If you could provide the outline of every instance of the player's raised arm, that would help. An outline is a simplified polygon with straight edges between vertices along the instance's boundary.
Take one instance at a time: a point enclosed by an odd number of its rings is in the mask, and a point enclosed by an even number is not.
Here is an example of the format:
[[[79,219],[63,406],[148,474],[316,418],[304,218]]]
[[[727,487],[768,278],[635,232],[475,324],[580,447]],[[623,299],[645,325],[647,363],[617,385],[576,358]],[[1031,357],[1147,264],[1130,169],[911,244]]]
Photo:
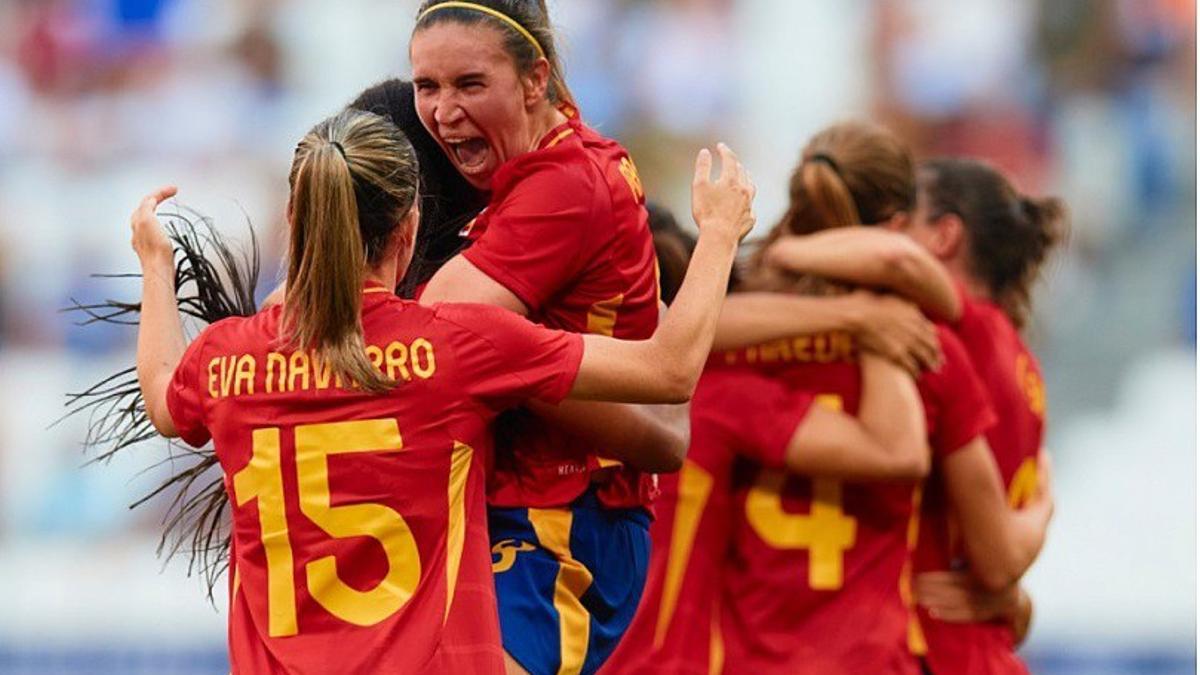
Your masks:
[[[846,331],[855,334],[864,349],[888,358],[914,374],[924,369],[936,369],[942,356],[933,324],[909,301],[890,295],[859,291],[839,296],[817,297],[760,291],[731,294],[725,301],[718,324],[714,349],[734,349],[792,337],[834,331]]]
[[[623,341],[595,335],[584,335],[585,349],[579,373],[571,393],[572,398],[654,402],[682,402],[689,399],[711,348],[717,321],[738,243],[752,228],[755,218],[752,207],[755,189],[744,168],[730,149],[722,143],[719,147],[722,164],[720,175],[716,181],[711,179],[712,155],[707,149],[701,151],[696,161],[693,189],[693,216],[700,230],[699,239],[684,281],[667,315],[651,338],[643,341]]]
[[[886,288],[908,298],[929,312],[945,320],[957,320],[962,311],[962,304],[952,278],[946,268],[919,245],[904,235],[878,227],[855,227],[834,229],[803,236],[786,236],[773,243],[766,252],[765,259],[768,264],[797,273],[807,273],[863,285]]]
[[[141,264],[143,287],[137,346],[137,371],[148,418],[159,432],[168,438],[178,435],[167,408],[166,395],[171,378],[186,348],[186,344],[176,300],[173,248],[155,214],[157,206],[177,192],[175,186],[164,186],[144,197],[131,216],[132,246]]]

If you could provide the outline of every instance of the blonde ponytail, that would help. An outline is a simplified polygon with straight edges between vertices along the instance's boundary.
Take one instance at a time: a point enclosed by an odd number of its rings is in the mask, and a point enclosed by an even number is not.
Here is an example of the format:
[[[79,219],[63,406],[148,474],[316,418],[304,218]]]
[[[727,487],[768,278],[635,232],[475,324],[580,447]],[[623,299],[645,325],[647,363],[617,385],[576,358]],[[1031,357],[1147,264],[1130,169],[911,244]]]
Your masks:
[[[412,148],[393,125],[373,114],[349,110],[318,125],[298,145],[291,176],[291,229],[286,297],[283,310],[283,335],[300,350],[312,350],[321,364],[348,384],[373,393],[385,392],[396,384],[373,366],[366,354],[361,317],[363,287],[368,264],[375,263],[388,237],[414,204],[416,191],[416,165]]]
[[[743,290],[776,291],[789,290],[812,294],[836,292],[843,287],[823,280],[804,278],[769,267],[764,262],[765,251],[780,238],[790,235],[805,235],[832,228],[882,223],[899,211],[907,211],[915,208],[916,186],[912,157],[908,149],[900,139],[882,127],[860,122],[843,122],[826,128],[811,138],[789,180],[789,206],[784,216],[763,239],[759,247],[752,255],[744,275]]]

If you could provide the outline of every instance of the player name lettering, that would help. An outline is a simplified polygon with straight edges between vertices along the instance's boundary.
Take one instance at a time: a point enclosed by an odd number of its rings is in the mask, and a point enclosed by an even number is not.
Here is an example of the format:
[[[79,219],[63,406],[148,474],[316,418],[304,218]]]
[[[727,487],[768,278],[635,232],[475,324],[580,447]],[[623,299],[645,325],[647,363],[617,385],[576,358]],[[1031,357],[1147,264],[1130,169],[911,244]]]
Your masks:
[[[297,351],[289,352],[269,352],[261,359],[252,354],[235,354],[212,357],[207,366],[208,392],[213,399],[253,395],[257,393],[278,394],[312,390],[346,389],[341,377],[333,372],[329,364],[323,363],[314,351]],[[371,344],[366,346],[366,353],[371,362],[381,373],[397,382],[431,378],[436,372],[436,359],[434,347],[426,338],[417,338],[411,342],[393,341],[384,346]]]
[[[857,362],[856,345],[852,334],[844,332],[830,332],[778,340],[738,350],[731,350],[724,353],[725,362],[729,365],[771,363],[787,363],[791,362],[810,363]]]

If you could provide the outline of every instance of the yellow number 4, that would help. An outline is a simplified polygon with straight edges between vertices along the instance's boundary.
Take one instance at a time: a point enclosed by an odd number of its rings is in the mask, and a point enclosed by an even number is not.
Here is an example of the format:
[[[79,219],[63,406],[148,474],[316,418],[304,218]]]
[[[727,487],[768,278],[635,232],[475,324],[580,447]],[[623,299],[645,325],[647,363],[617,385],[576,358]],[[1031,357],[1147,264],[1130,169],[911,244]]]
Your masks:
[[[809,514],[798,514],[785,511],[782,501],[782,491],[787,474],[782,471],[764,469],[747,497],[745,511],[748,523],[758,536],[768,545],[778,549],[807,549],[809,553],[808,585],[815,590],[837,590],[844,584],[844,553],[855,545],[857,521],[843,512],[843,485],[838,479],[812,478],[812,494]],[[842,399],[835,395],[823,395],[816,398],[816,403],[838,410],[842,410]]]
[[[388,573],[374,588],[363,592],[347,585],[338,575],[336,557],[326,556],[306,563],[307,588],[313,599],[333,615],[362,627],[377,624],[395,613],[410,599],[420,577],[421,568],[416,542],[404,518],[392,508],[367,502],[333,507],[329,487],[327,458],[332,455],[366,452],[397,452],[404,447],[395,418],[298,426],[295,431],[296,461],[300,508],[307,517],[333,538],[368,537],[377,540],[387,555]],[[253,431],[253,453],[249,464],[232,477],[238,507],[257,498],[261,536],[267,560],[269,635],[274,638],[297,634],[293,555],[284,506],[282,472],[280,464],[280,429],[268,428]]]

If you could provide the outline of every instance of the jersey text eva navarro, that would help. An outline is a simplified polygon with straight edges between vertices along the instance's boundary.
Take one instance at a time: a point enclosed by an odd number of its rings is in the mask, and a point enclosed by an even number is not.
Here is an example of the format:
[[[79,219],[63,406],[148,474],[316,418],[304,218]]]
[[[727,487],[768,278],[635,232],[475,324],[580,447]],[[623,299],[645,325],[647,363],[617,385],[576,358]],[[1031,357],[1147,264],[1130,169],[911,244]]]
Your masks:
[[[215,356],[207,364],[207,391],[212,399],[259,394],[278,394],[314,390],[347,389],[339,375],[332,373],[329,364],[322,363],[316,351],[298,351],[289,352],[269,352],[261,361],[250,353]],[[366,352],[372,364],[384,375],[397,382],[406,382],[415,379],[428,380],[436,374],[437,362],[434,345],[427,338],[417,338],[410,342],[392,341],[383,346],[372,344],[367,345]],[[350,389],[358,388],[356,383],[351,383]]]

